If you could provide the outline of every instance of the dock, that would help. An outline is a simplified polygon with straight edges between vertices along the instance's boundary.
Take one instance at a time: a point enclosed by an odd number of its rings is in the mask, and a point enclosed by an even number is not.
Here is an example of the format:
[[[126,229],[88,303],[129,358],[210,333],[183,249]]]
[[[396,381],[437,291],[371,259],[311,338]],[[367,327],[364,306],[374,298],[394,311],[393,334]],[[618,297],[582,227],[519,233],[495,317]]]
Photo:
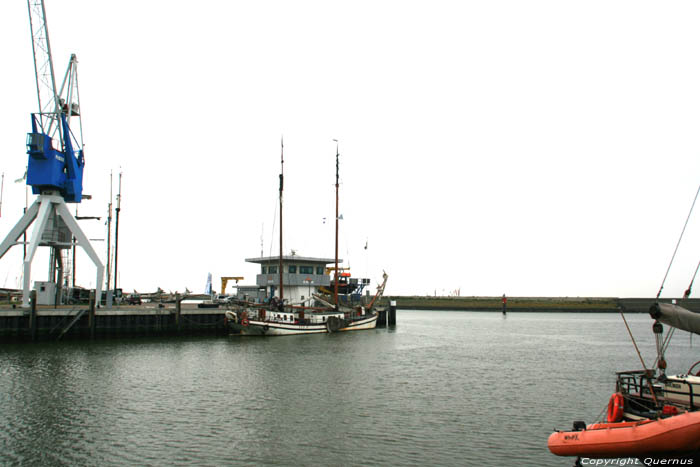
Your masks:
[[[0,304],[0,343],[9,342],[55,341],[65,339],[94,339],[145,336],[154,337],[162,337],[183,335],[218,336],[227,336],[230,332],[226,316],[227,306],[214,304],[201,304],[202,295],[176,296],[175,301],[161,302],[149,302],[137,305],[115,304],[111,307],[95,307],[94,302],[78,305],[46,306],[36,305],[36,291],[31,291],[31,308],[23,308],[15,303]],[[396,322],[396,303],[391,303],[386,310],[381,310],[377,327],[395,326]]]
[[[208,335],[228,335],[228,329],[225,318],[225,308],[199,308],[196,303],[177,301],[173,303],[147,303],[140,305],[115,305],[110,308],[103,307],[97,308],[92,304],[71,306],[33,306],[29,309],[8,305],[0,305],[0,342],[19,341],[35,341],[143,336]]]

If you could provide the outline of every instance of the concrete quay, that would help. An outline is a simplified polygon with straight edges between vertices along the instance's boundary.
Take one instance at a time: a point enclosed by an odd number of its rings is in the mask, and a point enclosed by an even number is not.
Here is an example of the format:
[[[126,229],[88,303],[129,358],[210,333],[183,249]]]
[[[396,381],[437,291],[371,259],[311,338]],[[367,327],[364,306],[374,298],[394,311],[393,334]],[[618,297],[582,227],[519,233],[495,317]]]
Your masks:
[[[617,313],[621,310],[631,313],[647,313],[652,305],[657,301],[653,298],[580,297],[507,297],[506,312],[612,312]],[[391,296],[384,297],[384,301],[395,300],[399,310],[440,310],[501,312],[503,308],[502,297],[445,297],[423,296]],[[700,312],[700,299],[692,299],[682,300],[678,299],[677,304],[695,312]],[[672,299],[661,299],[658,301],[669,303]]]
[[[18,306],[0,305],[0,342],[68,339],[75,338],[99,338],[141,336],[187,335],[226,335],[228,330],[225,320],[225,309],[213,308],[198,308],[196,304],[178,302],[172,303],[149,303],[141,305],[123,305],[110,308],[95,308],[93,304],[87,305],[52,307],[34,306],[28,310]]]

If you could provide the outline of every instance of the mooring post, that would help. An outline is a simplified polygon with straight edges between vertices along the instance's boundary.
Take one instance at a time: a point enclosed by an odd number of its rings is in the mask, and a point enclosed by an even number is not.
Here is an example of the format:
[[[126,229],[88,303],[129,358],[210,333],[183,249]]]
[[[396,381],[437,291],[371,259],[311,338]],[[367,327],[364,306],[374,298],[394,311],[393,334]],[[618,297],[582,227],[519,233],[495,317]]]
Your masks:
[[[378,311],[377,326],[378,327],[385,327],[387,322],[388,308],[386,309],[381,309]]]
[[[89,301],[89,322],[90,338],[94,340],[95,334],[96,321],[95,316],[95,292],[94,290],[90,292]]]
[[[178,333],[182,330],[180,325],[181,321],[181,303],[182,299],[180,295],[176,293],[176,307],[175,312],[176,310],[175,317],[176,325],[176,329]]]
[[[37,322],[36,307],[37,309],[37,294],[36,290],[30,290],[30,307],[29,325],[30,337],[32,341],[36,340]]]
[[[389,327],[390,326],[395,326],[396,324],[396,317],[397,303],[395,300],[391,300],[390,303],[389,311],[387,319]]]

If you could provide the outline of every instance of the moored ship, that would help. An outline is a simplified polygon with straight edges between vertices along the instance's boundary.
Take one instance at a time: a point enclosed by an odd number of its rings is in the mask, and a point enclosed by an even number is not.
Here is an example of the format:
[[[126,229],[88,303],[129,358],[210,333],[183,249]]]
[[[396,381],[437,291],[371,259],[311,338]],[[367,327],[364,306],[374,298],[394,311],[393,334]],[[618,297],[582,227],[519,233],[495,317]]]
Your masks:
[[[226,313],[227,322],[232,332],[244,335],[266,335],[270,336],[325,333],[372,329],[376,327],[379,311],[377,306],[386,286],[388,276],[385,272],[373,298],[353,292],[361,291],[370,283],[369,279],[353,280],[346,268],[339,268],[338,245],[339,154],[336,150],[336,202],[335,255],[333,259],[304,257],[294,254],[283,256],[282,218],[283,168],[284,161],[282,144],[279,196],[280,226],[280,256],[252,258],[245,261],[261,264],[261,274],[257,275],[255,297],[244,296],[232,301]],[[334,277],[329,276],[334,271]]]

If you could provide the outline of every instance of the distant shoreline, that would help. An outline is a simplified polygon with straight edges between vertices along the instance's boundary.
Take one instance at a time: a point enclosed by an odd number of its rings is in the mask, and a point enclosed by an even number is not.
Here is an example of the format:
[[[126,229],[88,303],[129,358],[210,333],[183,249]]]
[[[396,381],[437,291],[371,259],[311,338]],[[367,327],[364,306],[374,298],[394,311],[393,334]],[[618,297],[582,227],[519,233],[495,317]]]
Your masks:
[[[652,305],[657,301],[653,298],[625,298],[603,297],[507,297],[506,312],[538,312],[617,313],[621,310],[630,313],[647,313]],[[467,311],[501,312],[503,308],[502,297],[442,297],[420,296],[388,296],[383,299],[388,305],[390,300],[396,301],[397,308],[405,310],[413,309],[418,310]],[[694,312],[700,312],[700,299],[692,299],[682,300],[678,299],[676,303]],[[658,301],[669,303],[673,299],[661,299]]]

